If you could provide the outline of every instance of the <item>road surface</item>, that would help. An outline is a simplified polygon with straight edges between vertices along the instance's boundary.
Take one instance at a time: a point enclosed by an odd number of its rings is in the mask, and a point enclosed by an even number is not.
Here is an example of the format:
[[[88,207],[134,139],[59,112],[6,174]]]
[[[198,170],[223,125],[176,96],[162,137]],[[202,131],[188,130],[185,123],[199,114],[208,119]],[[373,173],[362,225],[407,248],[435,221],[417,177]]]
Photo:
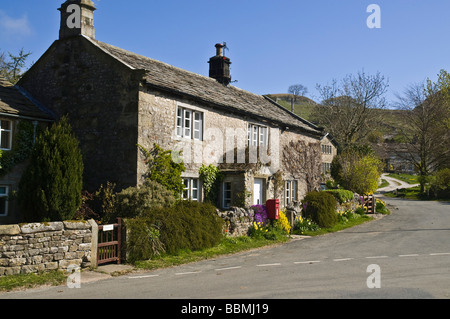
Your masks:
[[[415,187],[416,186],[420,184],[410,184],[400,180],[391,177],[386,174],[382,174],[381,179],[382,179],[386,180],[389,184],[388,186],[381,188],[378,189],[377,192],[382,194],[383,193],[392,191],[396,189],[407,188]]]
[[[293,241],[276,247],[265,248],[171,268],[130,274],[99,281],[81,284],[81,288],[49,287],[0,294],[0,299],[32,298],[97,299],[113,298],[178,299],[253,299],[344,298],[371,299],[388,298],[450,298],[450,203],[384,198],[388,204],[393,206],[391,215],[340,232]]]

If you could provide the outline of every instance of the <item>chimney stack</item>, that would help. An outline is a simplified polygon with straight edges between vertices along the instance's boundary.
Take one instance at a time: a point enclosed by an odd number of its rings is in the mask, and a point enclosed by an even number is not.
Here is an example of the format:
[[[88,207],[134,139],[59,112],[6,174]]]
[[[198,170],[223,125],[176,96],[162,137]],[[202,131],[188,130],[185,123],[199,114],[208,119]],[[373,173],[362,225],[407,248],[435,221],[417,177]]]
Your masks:
[[[230,69],[230,63],[231,65],[230,59],[223,55],[223,49],[226,45],[220,43],[215,45],[216,49],[216,56],[210,58],[208,63],[210,64],[209,75],[210,77],[215,79],[222,84],[227,85],[231,82]]]
[[[68,0],[61,5],[61,8],[57,9],[61,12],[61,23],[60,27],[59,38],[63,39],[75,36],[82,35],[95,39],[94,16],[94,12],[96,9],[94,3],[90,0]]]

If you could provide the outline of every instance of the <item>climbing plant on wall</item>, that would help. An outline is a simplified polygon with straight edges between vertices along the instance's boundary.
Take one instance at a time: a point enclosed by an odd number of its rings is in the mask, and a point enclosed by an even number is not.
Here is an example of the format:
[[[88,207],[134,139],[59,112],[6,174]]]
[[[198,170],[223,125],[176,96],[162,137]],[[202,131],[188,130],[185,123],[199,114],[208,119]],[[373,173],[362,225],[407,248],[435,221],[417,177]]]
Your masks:
[[[223,175],[219,169],[219,168],[211,164],[207,166],[203,164],[202,165],[199,170],[199,174],[202,181],[203,185],[205,200],[213,203],[217,202],[219,187],[220,183],[223,179]]]

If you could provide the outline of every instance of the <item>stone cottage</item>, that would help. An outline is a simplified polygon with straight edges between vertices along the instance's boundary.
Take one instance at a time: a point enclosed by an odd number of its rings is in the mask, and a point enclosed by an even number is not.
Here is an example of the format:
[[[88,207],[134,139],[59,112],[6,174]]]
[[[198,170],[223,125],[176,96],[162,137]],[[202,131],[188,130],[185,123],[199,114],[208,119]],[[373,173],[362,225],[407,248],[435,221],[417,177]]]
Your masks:
[[[320,141],[325,134],[320,128],[297,116],[268,98],[248,92],[231,85],[230,58],[223,56],[223,45],[217,43],[214,54],[209,61],[210,69],[209,76],[199,75],[102,42],[95,39],[94,16],[95,7],[91,0],[69,0],[61,5],[61,23],[59,37],[22,78],[18,84],[59,117],[68,114],[75,133],[80,141],[85,165],[85,188],[92,191],[108,181],[114,182],[121,188],[140,184],[147,169],[139,144],[148,149],[155,143],[162,147],[173,151],[174,158],[182,159],[186,167],[184,175],[185,191],[182,196],[194,200],[202,200],[202,182],[199,177],[199,169],[202,164],[218,165],[225,174],[217,204],[224,209],[234,205],[262,204],[269,198],[279,197],[282,203],[300,199],[306,193],[308,180],[313,181],[318,188],[318,179],[306,179],[303,169],[284,169],[290,160],[288,150],[292,142],[302,141],[304,149],[313,149],[320,155],[309,158],[308,162],[321,170]]]
[[[22,89],[12,84],[4,78],[0,77],[0,185],[0,225],[14,223],[18,221],[18,210],[17,203],[11,199],[18,188],[19,182],[27,163],[25,159],[28,150],[34,141],[36,134],[38,128],[44,127],[53,121],[52,115],[47,112]]]

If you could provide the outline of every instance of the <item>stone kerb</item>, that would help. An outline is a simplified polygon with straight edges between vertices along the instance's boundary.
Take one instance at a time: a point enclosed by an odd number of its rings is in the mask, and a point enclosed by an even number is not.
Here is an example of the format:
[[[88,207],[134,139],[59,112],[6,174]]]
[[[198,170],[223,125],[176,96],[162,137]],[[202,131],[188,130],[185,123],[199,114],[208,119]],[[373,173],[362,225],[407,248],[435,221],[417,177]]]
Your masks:
[[[0,225],[0,276],[27,273],[34,273],[48,270],[65,269],[72,265],[84,268],[92,265],[96,267],[96,255],[92,256],[95,252],[97,247],[91,243],[96,242],[98,229],[97,224],[92,220],[87,221],[74,221],[31,223],[16,225]]]

